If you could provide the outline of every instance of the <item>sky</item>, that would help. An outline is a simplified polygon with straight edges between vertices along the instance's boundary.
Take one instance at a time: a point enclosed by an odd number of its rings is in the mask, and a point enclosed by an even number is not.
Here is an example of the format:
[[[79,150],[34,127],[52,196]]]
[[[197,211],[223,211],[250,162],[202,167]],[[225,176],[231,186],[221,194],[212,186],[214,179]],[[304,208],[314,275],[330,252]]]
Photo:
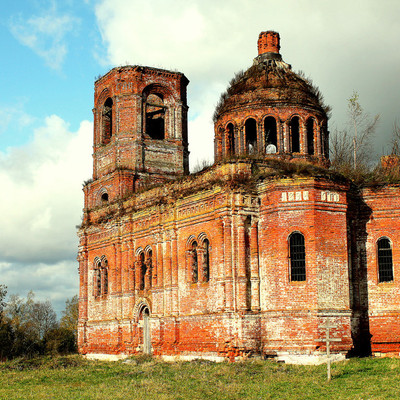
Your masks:
[[[151,0],[20,0],[3,4],[0,16],[0,51],[2,55],[0,66],[0,185],[3,194],[0,198],[0,284],[6,284],[9,293],[24,296],[32,289],[39,300],[50,300],[58,315],[64,308],[65,300],[78,293],[78,275],[76,226],[80,224],[83,204],[82,182],[92,176],[93,105],[94,81],[98,76],[119,65],[145,65],[183,72],[191,82],[188,87],[190,168],[206,160],[213,161],[213,132],[212,115],[220,94],[237,71],[249,68],[257,54],[257,39],[260,31],[273,30],[280,32],[282,57],[296,71],[303,71],[320,89],[333,111],[328,127],[331,132],[346,126],[348,100],[356,90],[363,109],[371,115],[380,114],[380,120],[374,141],[375,153],[379,155],[390,153],[390,138],[394,122],[400,120],[400,2],[396,0],[335,0]]]

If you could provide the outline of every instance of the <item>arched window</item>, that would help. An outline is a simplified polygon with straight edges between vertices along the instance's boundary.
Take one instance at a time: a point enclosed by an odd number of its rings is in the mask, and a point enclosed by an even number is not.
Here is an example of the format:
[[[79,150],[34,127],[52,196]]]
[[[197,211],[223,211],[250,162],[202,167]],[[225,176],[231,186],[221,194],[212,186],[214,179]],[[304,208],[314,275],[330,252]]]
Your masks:
[[[94,296],[97,297],[108,294],[108,263],[106,258],[102,255],[101,259],[95,258],[94,277]]]
[[[95,295],[96,297],[101,295],[101,265],[100,261],[97,265],[97,267],[95,270]]]
[[[191,269],[192,279],[192,283],[197,283],[198,281],[198,261],[197,242],[195,241],[193,241],[191,245],[191,251],[190,249],[191,257]]]
[[[253,154],[257,152],[257,126],[256,121],[252,118],[246,119],[245,126],[246,148],[247,155],[248,154]]]
[[[144,252],[142,251],[139,256],[139,288],[140,290],[144,290],[145,286],[146,267]]]
[[[111,98],[107,98],[107,99],[104,104],[102,112],[102,143],[107,145],[110,141],[112,136],[113,124],[113,102]]]
[[[208,239],[204,239],[203,244],[203,255],[202,278],[203,282],[208,282],[210,277],[210,265],[209,246],[209,241]]]
[[[267,154],[273,154],[277,152],[277,128],[276,121],[274,117],[268,116],[264,121],[265,146],[266,146],[265,150]]]
[[[290,235],[289,240],[289,245],[290,269],[290,275],[291,281],[305,281],[306,279],[305,251],[305,244],[304,237],[300,232],[295,232]]]
[[[108,199],[108,194],[109,193],[105,192],[101,195],[101,199],[103,203],[107,203],[109,198]]]
[[[163,98],[161,94],[153,94],[148,95],[146,102],[146,132],[152,139],[159,140],[163,140],[165,137],[165,120],[166,108],[164,104]]]
[[[378,271],[378,278],[379,282],[386,282],[393,281],[393,270],[392,253],[392,249],[390,239],[382,237],[377,241]]]
[[[309,118],[307,121],[306,125],[307,135],[307,153],[310,155],[314,155],[314,138],[315,122],[313,118]]]
[[[299,117],[293,117],[290,122],[290,126],[291,146],[291,152],[300,152],[300,144],[299,123]]]
[[[107,295],[108,293],[108,263],[107,259],[103,258],[102,261],[102,293],[103,295]]]
[[[145,261],[146,267],[146,272],[145,287],[147,288],[151,288],[152,286],[152,250],[150,250],[147,252],[146,259],[146,263]]]
[[[233,156],[235,153],[235,143],[234,132],[234,128],[232,123],[229,123],[226,129],[227,131],[227,146],[228,156]]]

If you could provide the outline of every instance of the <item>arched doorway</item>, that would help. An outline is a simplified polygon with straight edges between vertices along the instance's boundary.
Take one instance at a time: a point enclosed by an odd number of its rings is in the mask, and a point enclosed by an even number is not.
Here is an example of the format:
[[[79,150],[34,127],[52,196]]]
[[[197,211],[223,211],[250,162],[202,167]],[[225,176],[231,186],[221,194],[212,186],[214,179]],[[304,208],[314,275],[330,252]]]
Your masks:
[[[148,306],[144,304],[140,310],[139,317],[140,324],[139,324],[142,328],[142,337],[143,353],[146,354],[151,354],[151,346],[150,325],[150,311]]]

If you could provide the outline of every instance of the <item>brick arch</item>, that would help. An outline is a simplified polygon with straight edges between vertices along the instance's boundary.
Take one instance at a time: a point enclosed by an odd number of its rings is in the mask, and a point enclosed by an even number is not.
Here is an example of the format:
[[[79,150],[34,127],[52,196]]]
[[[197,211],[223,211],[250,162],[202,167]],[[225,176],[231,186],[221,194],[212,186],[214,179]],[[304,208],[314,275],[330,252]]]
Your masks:
[[[152,304],[150,300],[146,297],[139,297],[136,302],[133,308],[132,316],[133,321],[137,323],[139,321],[140,315],[144,308],[147,307],[149,310],[151,316],[152,310]]]
[[[186,242],[186,249],[189,250],[190,250],[191,247],[194,241],[198,242],[197,241],[197,240],[195,236],[194,235],[190,235]]]
[[[108,98],[109,98],[113,99],[113,95],[108,88],[104,88],[100,94],[96,99],[95,106],[95,108],[102,107],[107,99]]]
[[[151,94],[158,94],[162,96],[164,101],[165,103],[166,101],[168,105],[170,101],[176,101],[178,100],[167,86],[162,85],[157,83],[152,83],[145,87],[142,91],[142,95],[143,101],[146,101],[148,96]]]

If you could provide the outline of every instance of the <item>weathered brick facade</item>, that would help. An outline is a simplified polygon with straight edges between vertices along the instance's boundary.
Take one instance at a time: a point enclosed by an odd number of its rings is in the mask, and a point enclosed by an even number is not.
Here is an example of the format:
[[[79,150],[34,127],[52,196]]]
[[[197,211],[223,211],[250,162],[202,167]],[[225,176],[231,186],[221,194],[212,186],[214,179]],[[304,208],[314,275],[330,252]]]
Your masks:
[[[292,72],[280,55],[279,33],[261,32],[258,45],[259,54],[250,70],[237,76],[217,107],[215,115],[215,165],[200,173],[188,176],[188,156],[186,88],[188,81],[183,74],[146,67],[130,66],[115,68],[95,82],[93,179],[84,185],[85,201],[83,223],[79,230],[80,244],[78,257],[80,274],[79,349],[80,353],[126,355],[141,352],[164,356],[226,358],[251,355],[277,356],[314,356],[323,352],[324,323],[334,324],[333,335],[342,340],[333,344],[334,352],[365,351],[398,353],[400,349],[400,285],[398,280],[400,191],[398,186],[358,190],[349,182],[324,168],[329,164],[327,117],[317,93],[307,81]]]

